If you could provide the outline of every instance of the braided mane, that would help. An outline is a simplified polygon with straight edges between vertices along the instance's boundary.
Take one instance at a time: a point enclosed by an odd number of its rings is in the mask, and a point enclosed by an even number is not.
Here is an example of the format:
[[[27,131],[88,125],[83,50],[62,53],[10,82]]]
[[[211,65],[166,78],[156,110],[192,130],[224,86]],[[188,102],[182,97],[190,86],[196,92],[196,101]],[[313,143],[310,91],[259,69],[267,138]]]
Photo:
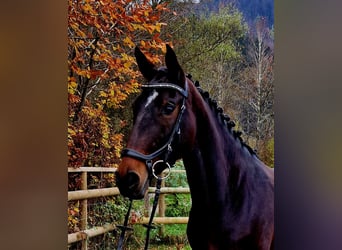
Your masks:
[[[208,104],[211,109],[211,110],[215,115],[220,124],[221,124],[225,127],[227,132],[233,134],[234,138],[239,140],[242,146],[243,146],[247,149],[250,154],[257,156],[257,155],[254,149],[253,149],[248,145],[244,142],[241,136],[242,132],[237,130],[233,130],[233,127],[235,127],[235,122],[231,120],[229,116],[228,115],[223,113],[223,109],[222,108],[218,106],[217,101],[211,98],[209,94],[209,92],[203,90],[200,86],[199,81],[195,81],[194,84],[197,89],[206,103]],[[187,78],[191,79],[192,81],[192,75],[188,73]]]

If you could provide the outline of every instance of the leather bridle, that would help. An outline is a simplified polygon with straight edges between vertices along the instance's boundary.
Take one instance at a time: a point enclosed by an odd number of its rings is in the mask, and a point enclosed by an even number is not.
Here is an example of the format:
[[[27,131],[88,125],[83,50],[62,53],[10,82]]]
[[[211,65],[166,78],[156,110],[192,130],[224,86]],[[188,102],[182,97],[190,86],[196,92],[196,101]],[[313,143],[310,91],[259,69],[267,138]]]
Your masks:
[[[184,89],[175,84],[171,83],[162,83],[142,85],[142,88],[151,88],[155,89],[159,88],[168,89],[173,89],[178,91],[183,97],[181,107],[174,125],[168,140],[162,147],[150,154],[146,155],[139,152],[133,149],[127,148],[123,149],[121,153],[121,157],[131,157],[136,159],[145,163],[149,174],[149,179],[150,181],[153,177],[157,179],[155,194],[152,210],[149,221],[149,223],[144,225],[147,228],[145,244],[145,250],[149,249],[148,248],[150,235],[150,230],[155,228],[152,224],[154,216],[158,203],[161,185],[162,180],[168,177],[170,173],[171,169],[170,163],[168,162],[170,153],[172,152],[172,143],[176,134],[180,135],[180,125],[185,108],[185,102],[188,96],[188,84],[185,79],[185,87]],[[132,228],[128,227],[128,220],[133,201],[134,200],[130,199],[129,207],[125,217],[124,225],[118,226],[122,231],[119,240],[117,249],[122,250],[126,230],[132,230]],[[155,172],[155,167],[159,164],[164,164],[169,171],[166,176],[162,177]],[[160,155],[164,154],[161,160],[153,162],[156,158],[162,156]]]
[[[127,148],[123,149],[121,153],[121,157],[131,157],[141,161],[145,163],[150,177],[152,176],[156,177],[155,170],[155,166],[159,164],[164,163],[170,170],[170,165],[168,162],[168,157],[172,151],[172,147],[171,145],[174,139],[175,133],[180,134],[180,125],[185,108],[185,101],[188,96],[188,87],[186,79],[185,82],[185,87],[184,89],[175,84],[171,83],[163,83],[142,85],[142,88],[149,88],[158,89],[156,88],[172,89],[176,90],[183,96],[182,103],[181,107],[169,138],[167,142],[160,148],[152,153],[147,155],[141,153],[133,149]],[[164,154],[163,160],[158,160],[153,163],[153,160],[162,155]]]

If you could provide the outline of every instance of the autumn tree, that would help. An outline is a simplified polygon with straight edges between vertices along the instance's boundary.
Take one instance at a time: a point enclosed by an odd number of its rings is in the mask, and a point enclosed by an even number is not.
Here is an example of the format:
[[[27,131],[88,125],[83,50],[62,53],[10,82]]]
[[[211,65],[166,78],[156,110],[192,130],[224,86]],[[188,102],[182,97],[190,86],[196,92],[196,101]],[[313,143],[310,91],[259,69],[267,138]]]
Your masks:
[[[68,100],[69,104],[68,115],[68,155],[69,159],[68,166],[77,167],[86,165],[99,166],[116,166],[122,146],[122,128],[127,124],[124,118],[113,117],[113,113],[122,106],[123,102],[132,94],[138,91],[138,79],[140,75],[135,64],[135,60],[132,55],[133,48],[138,44],[148,55],[153,49],[153,55],[157,51],[161,51],[165,46],[160,37],[161,28],[166,24],[160,21],[161,14],[167,11],[166,3],[152,4],[148,1],[122,0],[118,1],[106,0],[99,1],[91,0],[69,0],[68,21]],[[159,57],[149,55],[154,63],[159,63]]]
[[[154,63],[160,63],[159,57],[154,55],[166,47],[160,36],[161,29],[166,24],[161,21],[161,15],[168,11],[165,3],[152,4],[148,1],[142,1],[122,0],[118,1],[108,0],[68,0],[69,5],[68,16],[68,167],[96,166],[107,167],[114,167],[118,164],[123,143],[123,133],[129,121],[124,104],[133,95],[138,92],[140,74],[137,69],[134,58],[132,54],[135,46],[139,45]],[[71,233],[79,230],[80,226],[78,202],[68,202],[68,231]],[[100,182],[96,181],[96,175],[89,175],[88,184],[94,182],[99,188],[114,185],[113,175],[107,177]],[[81,182],[79,174],[70,173],[68,177],[68,190],[76,190],[80,188]],[[111,211],[112,221],[122,214]],[[119,198],[115,196],[115,203],[120,204]],[[97,220],[93,216],[92,221]],[[97,202],[94,198],[93,203]]]

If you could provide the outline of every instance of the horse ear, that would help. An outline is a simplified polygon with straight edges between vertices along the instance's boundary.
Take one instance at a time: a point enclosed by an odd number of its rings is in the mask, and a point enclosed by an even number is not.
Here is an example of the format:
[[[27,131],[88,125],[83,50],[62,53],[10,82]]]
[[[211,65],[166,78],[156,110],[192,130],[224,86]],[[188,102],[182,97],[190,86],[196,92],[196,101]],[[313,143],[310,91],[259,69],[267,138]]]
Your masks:
[[[145,78],[146,79],[149,81],[151,81],[157,72],[153,63],[149,61],[139,48],[140,47],[136,47],[135,50],[135,55],[138,66],[140,71]]]
[[[179,85],[184,88],[185,76],[184,72],[180,65],[179,64],[175,53],[171,47],[167,44],[166,46],[167,52],[166,50],[165,61],[166,67],[168,68],[169,76],[170,79],[174,81]]]

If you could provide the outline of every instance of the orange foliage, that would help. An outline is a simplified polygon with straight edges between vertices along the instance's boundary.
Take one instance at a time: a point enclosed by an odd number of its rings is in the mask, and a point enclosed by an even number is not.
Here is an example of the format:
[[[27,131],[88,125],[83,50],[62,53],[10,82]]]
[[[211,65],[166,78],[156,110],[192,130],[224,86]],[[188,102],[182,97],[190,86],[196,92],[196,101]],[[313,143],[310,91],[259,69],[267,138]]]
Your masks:
[[[113,122],[114,117],[109,117],[110,109],[122,108],[122,103],[129,95],[138,91],[138,79],[140,75],[137,70],[135,60],[132,54],[133,48],[137,45],[147,53],[151,50],[163,50],[166,46],[159,36],[162,28],[165,24],[160,21],[160,15],[168,10],[165,3],[152,7],[149,1],[114,0],[86,0],[82,1],[74,0],[68,0],[69,4],[68,27],[68,97],[69,104],[68,137],[68,167],[93,166],[116,166],[122,147],[123,134],[117,132],[127,123],[119,121],[120,127],[114,127]],[[156,63],[160,63],[160,58],[149,55],[150,59]]]

